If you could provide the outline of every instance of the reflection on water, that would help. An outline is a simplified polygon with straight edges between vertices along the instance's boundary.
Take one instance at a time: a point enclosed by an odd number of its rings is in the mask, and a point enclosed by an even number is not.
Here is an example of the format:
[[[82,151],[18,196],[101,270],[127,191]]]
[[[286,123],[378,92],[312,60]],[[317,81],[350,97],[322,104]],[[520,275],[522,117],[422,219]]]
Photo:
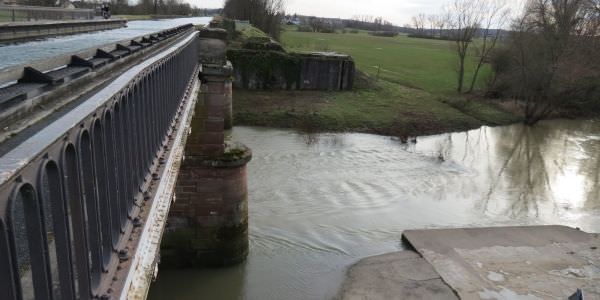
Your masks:
[[[190,23],[195,24],[207,24],[213,18],[207,17],[196,17],[192,18],[182,18],[158,20],[131,21],[127,23],[127,27],[118,29],[72,35],[55,37],[23,43],[11,44],[0,44],[0,69],[25,63],[29,61],[37,60],[52,57],[63,54],[83,50],[89,48],[139,36]]]
[[[531,128],[518,125],[419,138],[416,144],[404,144],[392,138],[362,134],[327,134],[306,136],[291,131],[242,127],[235,128],[234,135],[253,149],[254,158],[249,167],[251,253],[246,263],[230,269],[197,271],[159,271],[159,279],[152,287],[149,299],[199,299],[321,299],[334,297],[348,266],[363,257],[401,249],[400,237],[402,230],[418,228],[543,224],[562,224],[581,228],[586,231],[600,232],[600,121],[550,121]]]

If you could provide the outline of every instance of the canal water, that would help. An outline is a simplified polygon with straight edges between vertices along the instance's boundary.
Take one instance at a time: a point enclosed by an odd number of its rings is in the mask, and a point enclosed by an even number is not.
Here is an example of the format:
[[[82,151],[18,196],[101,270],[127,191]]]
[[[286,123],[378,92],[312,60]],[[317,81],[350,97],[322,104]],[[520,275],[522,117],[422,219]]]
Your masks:
[[[232,268],[213,270],[159,271],[158,279],[151,288],[149,299],[329,299],[335,296],[349,266],[364,257],[402,249],[400,238],[403,229],[542,224],[559,224],[577,227],[589,232],[600,232],[600,121],[577,121],[557,120],[539,123],[536,127],[512,126],[491,128],[485,127],[467,132],[421,137],[413,144],[403,144],[395,138],[364,134],[327,134],[307,135],[288,130],[241,127],[234,128],[234,137],[253,148],[254,158],[248,167],[251,250],[247,262]]]
[[[212,17],[195,17],[193,18],[183,18],[156,20],[130,21],[125,28],[80,34],[56,37],[21,43],[4,44],[0,43],[0,70],[12,66],[23,64],[31,61],[48,58],[66,53],[72,52],[136,37],[141,36],[182,25],[191,23],[196,25],[200,24],[205,25],[209,23]]]

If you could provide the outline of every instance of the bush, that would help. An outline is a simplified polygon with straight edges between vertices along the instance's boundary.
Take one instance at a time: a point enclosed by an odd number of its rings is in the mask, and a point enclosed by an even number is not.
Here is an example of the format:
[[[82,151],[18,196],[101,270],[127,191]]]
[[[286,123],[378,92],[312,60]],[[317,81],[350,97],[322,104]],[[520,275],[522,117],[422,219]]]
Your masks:
[[[220,26],[221,28],[226,30],[228,34],[228,40],[232,40],[236,39],[239,34],[240,33],[236,31],[236,22],[233,20],[225,18],[222,18]]]
[[[355,29],[351,29],[347,32],[354,34],[358,34],[359,32],[359,30]]]
[[[282,46],[268,37],[251,37],[246,40],[242,47],[244,49],[254,50],[273,51],[285,52]]]
[[[302,32],[313,32],[312,28],[310,26],[306,25],[300,25],[299,27],[298,25],[297,31]]]
[[[394,37],[398,35],[398,32],[392,31],[375,31],[369,33],[374,36],[387,37]]]
[[[318,32],[323,33],[336,33],[335,29],[332,27],[323,27],[318,30]]]
[[[407,37],[412,38],[432,39],[439,40],[452,41],[456,40],[448,36],[434,36],[425,34],[415,33],[410,33],[412,34],[408,34]]]
[[[280,35],[283,16],[283,4],[282,0],[226,0],[224,4],[223,13],[228,18],[240,20],[248,20],[251,24],[277,40],[279,39]]]

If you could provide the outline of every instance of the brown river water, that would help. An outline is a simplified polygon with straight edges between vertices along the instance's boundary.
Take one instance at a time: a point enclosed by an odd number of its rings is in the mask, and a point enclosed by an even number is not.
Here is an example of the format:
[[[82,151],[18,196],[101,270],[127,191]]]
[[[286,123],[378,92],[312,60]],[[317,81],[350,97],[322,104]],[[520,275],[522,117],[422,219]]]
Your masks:
[[[600,121],[578,121],[556,120],[541,123],[533,127],[518,125],[491,128],[487,127],[465,132],[419,137],[416,143],[404,144],[394,138],[365,134],[326,134],[308,135],[289,130],[242,127],[235,127],[234,137],[252,148],[254,157],[248,167],[250,230],[250,255],[245,263],[232,268],[212,270],[160,270],[148,299],[333,299],[343,280],[346,269],[361,258],[402,249],[401,232],[406,229],[481,226],[556,224],[578,227],[587,232],[600,232]]]

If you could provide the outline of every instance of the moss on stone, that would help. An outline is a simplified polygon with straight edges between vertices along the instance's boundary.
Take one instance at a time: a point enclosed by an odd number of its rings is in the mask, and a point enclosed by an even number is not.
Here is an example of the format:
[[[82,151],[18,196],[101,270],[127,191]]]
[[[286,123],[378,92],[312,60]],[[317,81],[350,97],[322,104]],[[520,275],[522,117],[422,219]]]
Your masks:
[[[271,83],[275,81],[275,76],[282,76],[289,90],[295,85],[299,84],[302,65],[302,60],[298,55],[286,53],[278,51],[264,51],[241,49],[230,49],[227,53],[228,58],[240,73],[242,78],[244,87],[248,89],[249,83],[249,78],[254,76],[263,83],[263,88],[269,88]]]
[[[194,239],[195,235],[193,230],[189,228],[180,228],[180,229],[165,231],[161,244],[161,261],[160,263],[161,267],[170,268],[182,268],[187,267],[191,264],[193,264],[193,257],[196,255],[191,243]]]
[[[227,142],[226,145],[225,150],[222,156],[218,157],[217,160],[224,162],[231,162],[243,160],[247,159],[251,154],[251,152],[249,148],[242,144],[238,143],[231,142]]]
[[[233,265],[244,261],[248,254],[249,243],[248,236],[248,223],[246,217],[239,224],[231,226],[202,226],[198,224],[189,228],[181,228],[169,231],[165,233],[161,246],[161,268],[192,268],[221,267]]]

